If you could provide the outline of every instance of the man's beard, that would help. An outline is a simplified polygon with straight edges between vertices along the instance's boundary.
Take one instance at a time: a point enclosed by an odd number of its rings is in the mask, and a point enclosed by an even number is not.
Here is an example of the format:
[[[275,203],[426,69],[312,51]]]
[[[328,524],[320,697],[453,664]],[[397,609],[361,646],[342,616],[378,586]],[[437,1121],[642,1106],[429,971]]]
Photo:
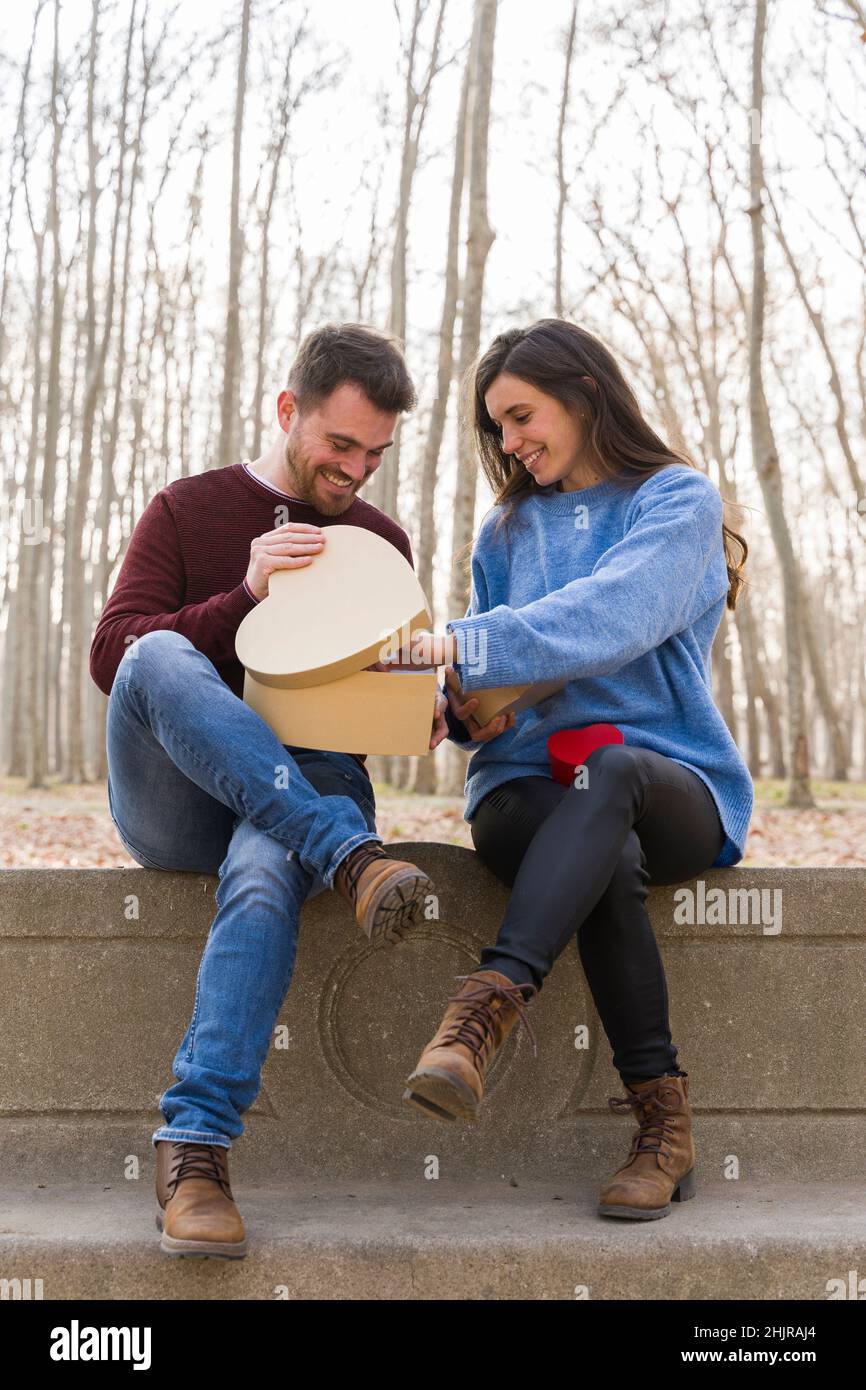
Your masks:
[[[346,488],[346,496],[343,500],[335,493],[328,492],[323,489],[319,491],[316,486],[316,474],[321,470],[302,458],[297,450],[286,440],[284,460],[290,484],[291,494],[307,502],[325,515],[338,515],[345,511],[354,499],[358,484]],[[328,469],[335,473],[339,472],[338,468]]]

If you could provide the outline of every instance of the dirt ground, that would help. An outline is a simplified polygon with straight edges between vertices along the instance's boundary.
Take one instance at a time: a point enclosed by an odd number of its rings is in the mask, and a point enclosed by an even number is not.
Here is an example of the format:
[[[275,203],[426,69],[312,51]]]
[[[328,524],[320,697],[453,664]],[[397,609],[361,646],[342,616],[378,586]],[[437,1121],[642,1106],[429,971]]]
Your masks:
[[[81,785],[55,783],[43,790],[28,789],[23,778],[0,778],[0,868],[84,868],[136,866],[118,839],[109,813],[105,781]],[[743,865],[779,865],[866,866],[866,783],[813,782],[816,810],[798,811],[784,809],[785,784],[764,779],[756,784],[755,808]],[[378,826],[385,842],[433,840],[473,848],[468,825],[464,820],[462,798],[408,795],[377,782]]]

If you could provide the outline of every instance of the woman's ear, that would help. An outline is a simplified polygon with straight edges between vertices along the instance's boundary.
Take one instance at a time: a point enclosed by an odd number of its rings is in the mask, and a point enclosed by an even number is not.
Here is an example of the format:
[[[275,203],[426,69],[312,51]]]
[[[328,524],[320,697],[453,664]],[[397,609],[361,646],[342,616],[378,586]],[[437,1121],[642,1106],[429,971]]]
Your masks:
[[[581,379],[586,382],[591,386],[593,390],[597,390],[597,384],[594,378],[588,375],[584,375]]]

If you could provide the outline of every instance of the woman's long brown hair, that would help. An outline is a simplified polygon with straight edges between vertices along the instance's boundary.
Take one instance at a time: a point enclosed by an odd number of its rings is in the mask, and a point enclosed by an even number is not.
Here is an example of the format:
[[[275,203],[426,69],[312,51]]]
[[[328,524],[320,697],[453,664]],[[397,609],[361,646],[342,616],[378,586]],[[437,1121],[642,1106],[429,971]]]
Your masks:
[[[674,463],[697,467],[691,457],[666,445],[644,419],[637,400],[610,351],[591,334],[566,320],[541,319],[527,329],[512,329],[498,335],[470,371],[467,395],[472,403],[473,427],[482,469],[494,495],[494,505],[506,504],[499,525],[513,513],[520,498],[540,490],[535,478],[512,456],[502,451],[500,430],[488,414],[484,397],[497,376],[506,371],[556,399],[584,422],[588,459],[601,478],[619,480],[625,488],[634,488],[655,472]],[[745,578],[741,573],[749,551],[745,539],[723,522],[722,528],[729,583],[726,608],[734,610]],[[733,545],[740,547],[740,557],[734,556]]]

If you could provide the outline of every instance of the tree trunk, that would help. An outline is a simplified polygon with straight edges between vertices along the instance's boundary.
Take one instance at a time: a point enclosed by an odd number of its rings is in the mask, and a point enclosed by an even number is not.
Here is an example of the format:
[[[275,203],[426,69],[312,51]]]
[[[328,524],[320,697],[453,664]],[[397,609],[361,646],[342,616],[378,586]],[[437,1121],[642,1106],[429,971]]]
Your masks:
[[[459,289],[459,233],[465,171],[465,151],[469,77],[469,62],[467,58],[462,84],[456,131],[450,200],[443,303],[440,327],[436,393],[432,407],[422,463],[419,491],[420,495],[419,538],[417,558],[419,580],[433,608],[434,602],[434,559],[436,548],[435,498],[439,459],[444,435],[454,363],[454,337]],[[417,793],[432,794],[436,789],[437,759],[435,754],[418,760],[414,788]]]
[[[243,247],[240,220],[240,192],[241,158],[249,41],[251,0],[243,0],[240,48],[237,73],[233,141],[232,180],[230,201],[229,268],[225,338],[223,387],[221,396],[220,427],[217,461],[218,467],[225,467],[237,461],[239,439],[240,363],[240,306],[239,302]]]
[[[726,609],[713,644],[712,653],[713,693],[715,702],[720,711],[735,742],[738,741],[736,716],[733,699],[732,656],[732,626]]]
[[[427,66],[422,79],[416,83],[416,59],[419,51],[421,25],[427,9],[427,0],[414,0],[409,38],[404,47],[404,103],[399,184],[390,270],[390,302],[388,330],[405,344],[407,328],[407,278],[408,232],[413,185],[417,167],[422,133],[428,108],[432,83],[438,69],[438,59],[446,1],[440,0]],[[402,418],[397,423],[393,446],[389,453],[387,467],[380,467],[372,481],[370,500],[399,523],[398,504],[401,458]]]
[[[410,33],[405,49],[405,89],[398,201],[390,270],[390,304],[388,329],[401,343],[405,343],[407,328],[407,276],[408,230],[413,184],[417,168],[421,137],[429,100],[431,85],[436,72],[446,0],[440,0],[435,30],[424,81],[416,88],[415,68],[420,39],[420,28],[427,6],[427,0],[414,0]],[[370,501],[399,523],[398,502],[401,464],[402,417],[395,428],[393,446],[389,452],[387,465],[379,468],[373,478]],[[407,786],[411,779],[412,769],[410,758],[381,756],[376,761],[376,775],[396,786]]]
[[[40,496],[48,537],[34,548],[28,575],[28,637],[21,654],[26,650],[30,671],[28,698],[28,736],[31,758],[29,771],[31,786],[43,785],[46,768],[47,720],[46,699],[48,672],[44,660],[44,649],[50,627],[51,560],[53,552],[53,518],[56,484],[56,468],[60,418],[62,339],[65,298],[65,275],[60,244],[59,165],[63,126],[59,111],[61,75],[59,36],[60,0],[55,1],[54,16],[51,91],[52,140],[46,230],[51,243],[52,269],[52,309],[46,389],[46,410],[43,443],[43,461]]]
[[[753,257],[752,298],[749,340],[750,374],[750,404],[753,464],[759,480],[782,573],[788,697],[788,788],[786,806],[803,808],[815,806],[809,783],[809,756],[804,706],[802,646],[800,638],[798,565],[785,515],[781,471],[769,408],[764,389],[762,360],[766,285],[763,226],[763,204],[764,177],[761,147],[761,124],[763,116],[763,57],[766,26],[766,0],[756,0],[752,68],[752,115],[756,134],[750,129],[750,214]]]
[[[749,593],[739,601],[736,611],[736,625],[742,659],[743,672],[747,695],[746,726],[746,744],[745,759],[753,778],[759,778],[762,768],[760,726],[757,715],[757,700],[767,709],[762,673],[756,655],[754,635],[754,627],[749,604]]]
[[[830,751],[831,775],[833,779],[844,781],[848,779],[848,769],[850,761],[850,750],[828,681],[823,650],[817,636],[812,618],[810,601],[801,581],[799,608],[814,686],[816,699],[825,723]]]
[[[570,83],[575,43],[578,12],[578,0],[574,0],[565,43],[565,63],[557,129],[556,159],[558,192],[554,243],[555,264],[554,273],[554,315],[559,318],[563,317],[563,225],[568,196],[568,182],[565,174],[564,141],[570,92]]]
[[[462,308],[459,367],[461,390],[465,393],[468,375],[479,348],[484,280],[487,258],[495,236],[488,219],[487,184],[489,128],[497,6],[497,0],[476,0],[468,121],[468,158],[469,172],[467,246]],[[466,556],[473,541],[477,478],[477,461],[472,430],[463,410],[458,428],[457,472],[451,544],[451,581],[447,611],[456,618],[464,616],[468,604],[469,584]],[[465,755],[449,743],[447,747],[445,784],[450,794],[461,795],[465,776]]]

